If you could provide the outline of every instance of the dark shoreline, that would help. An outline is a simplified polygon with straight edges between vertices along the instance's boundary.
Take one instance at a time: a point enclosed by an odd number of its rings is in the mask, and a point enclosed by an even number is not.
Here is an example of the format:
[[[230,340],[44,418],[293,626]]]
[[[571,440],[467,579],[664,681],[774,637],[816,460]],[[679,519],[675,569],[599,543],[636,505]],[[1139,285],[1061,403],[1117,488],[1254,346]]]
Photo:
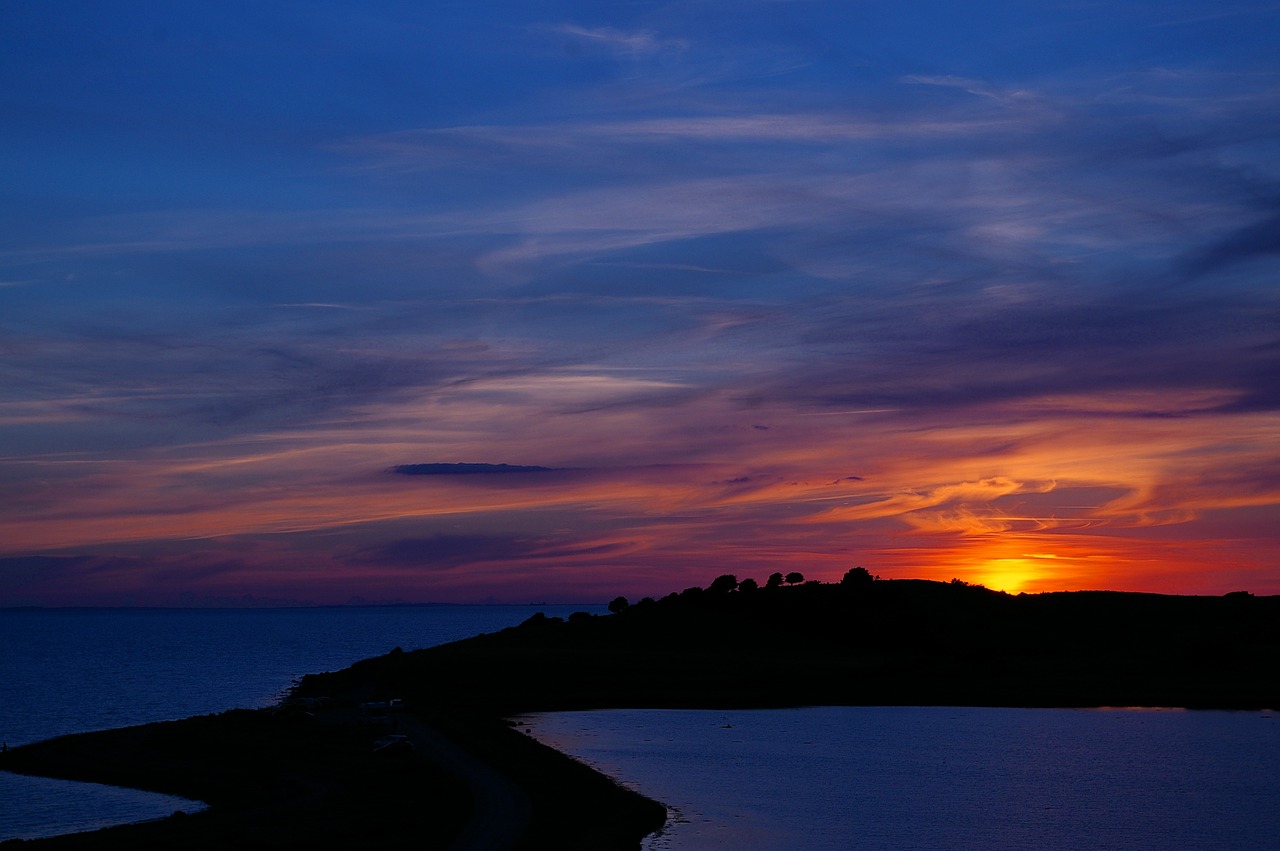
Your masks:
[[[157,820],[47,838],[0,843],[3,848],[94,849],[346,848],[411,842],[422,848],[448,848],[465,825],[474,800],[464,780],[421,751],[402,757],[373,756],[369,742],[380,733],[356,722],[351,707],[338,706],[302,720],[281,718],[269,710],[239,710],[169,722],[65,736],[11,749],[0,757],[0,770],[173,794],[207,803],[208,809]],[[632,849],[665,821],[665,809],[496,719],[436,716],[419,720],[515,783],[533,803],[519,848]]]
[[[1254,710],[1280,708],[1280,598],[1235,594],[1219,598],[1088,592],[1012,596],[973,586],[905,580],[854,583],[736,590],[691,589],[603,616],[575,615],[566,621],[536,615],[520,626],[425,650],[390,652],[338,672],[305,676],[292,694],[313,702],[283,711],[249,710],[56,739],[16,748],[0,757],[0,769],[166,792],[209,802],[206,812],[33,842],[48,849],[286,847],[330,848],[409,839],[426,848],[447,848],[466,823],[477,793],[427,751],[393,762],[370,755],[369,743],[379,733],[355,709],[362,701],[402,698],[413,718],[518,786],[530,805],[519,848],[633,849],[663,823],[666,809],[517,731],[504,719],[527,712],[614,708],[776,708],[805,705],[928,705],[1038,707],[1167,707]]]

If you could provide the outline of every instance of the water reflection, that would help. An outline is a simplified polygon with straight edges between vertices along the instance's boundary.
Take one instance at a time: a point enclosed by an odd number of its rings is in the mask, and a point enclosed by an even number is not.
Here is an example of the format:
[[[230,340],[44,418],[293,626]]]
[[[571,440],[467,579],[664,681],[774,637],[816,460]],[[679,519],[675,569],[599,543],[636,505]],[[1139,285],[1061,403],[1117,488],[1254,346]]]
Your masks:
[[[30,839],[98,829],[103,827],[167,817],[178,811],[193,813],[205,809],[204,803],[172,796],[104,785],[26,776],[0,770],[0,800],[5,803],[0,809],[0,842],[15,838]]]
[[[1280,832],[1280,791],[1270,780],[1280,760],[1280,728],[1269,714],[1135,710],[1051,710],[964,708],[821,707],[789,710],[724,711],[624,710],[529,716],[530,729],[540,740],[579,757],[675,809],[676,819],[648,848],[675,851],[752,848],[761,851],[804,849],[1077,849],[1081,847],[1140,849],[1272,849]]]

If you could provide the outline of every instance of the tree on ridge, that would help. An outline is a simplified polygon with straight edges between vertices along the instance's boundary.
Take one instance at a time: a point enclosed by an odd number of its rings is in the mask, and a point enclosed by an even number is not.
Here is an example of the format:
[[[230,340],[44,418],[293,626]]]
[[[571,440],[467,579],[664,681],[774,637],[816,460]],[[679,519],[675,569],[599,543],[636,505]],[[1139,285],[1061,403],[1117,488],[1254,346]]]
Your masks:
[[[738,588],[739,584],[736,576],[729,574],[725,574],[715,578],[707,590],[712,593],[719,594],[726,594]]]

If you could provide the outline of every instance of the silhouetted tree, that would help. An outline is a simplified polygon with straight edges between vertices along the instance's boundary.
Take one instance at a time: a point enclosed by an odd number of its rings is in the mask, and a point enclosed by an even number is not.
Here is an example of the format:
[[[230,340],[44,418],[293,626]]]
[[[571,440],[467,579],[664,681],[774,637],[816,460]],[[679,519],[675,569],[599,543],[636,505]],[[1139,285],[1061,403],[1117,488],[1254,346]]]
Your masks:
[[[608,610],[612,613],[618,613],[628,608],[629,606],[628,600],[623,596],[618,596],[608,603]]]
[[[739,584],[736,576],[729,574],[725,574],[715,578],[707,590],[712,593],[722,594],[726,594],[736,589]]]
[[[765,588],[776,588],[782,586],[784,579],[783,574],[779,572],[774,572],[768,577]]]
[[[788,585],[793,585],[801,583],[804,581],[804,577],[802,573],[793,571],[788,573],[785,577],[785,580]]]
[[[741,581],[738,586],[738,590],[742,592],[749,593],[758,590],[758,583],[752,578],[748,577]]]
[[[850,588],[863,588],[871,586],[874,581],[873,576],[864,568],[860,566],[853,568],[846,572],[841,581],[842,586]]]

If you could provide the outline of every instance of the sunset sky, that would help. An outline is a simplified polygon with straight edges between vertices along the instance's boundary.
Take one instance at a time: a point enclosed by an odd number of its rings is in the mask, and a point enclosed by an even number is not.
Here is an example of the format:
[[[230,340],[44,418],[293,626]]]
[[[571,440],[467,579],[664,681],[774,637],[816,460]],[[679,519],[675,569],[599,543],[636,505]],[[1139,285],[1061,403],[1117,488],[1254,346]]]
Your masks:
[[[857,564],[885,578],[962,579],[1013,592],[1097,588],[1191,594],[1280,592],[1280,2],[1005,2],[299,2],[139,3],[48,0],[5,5],[0,37],[0,606],[390,601],[592,601],[663,594],[728,573],[763,579],[777,569],[831,582]]]

